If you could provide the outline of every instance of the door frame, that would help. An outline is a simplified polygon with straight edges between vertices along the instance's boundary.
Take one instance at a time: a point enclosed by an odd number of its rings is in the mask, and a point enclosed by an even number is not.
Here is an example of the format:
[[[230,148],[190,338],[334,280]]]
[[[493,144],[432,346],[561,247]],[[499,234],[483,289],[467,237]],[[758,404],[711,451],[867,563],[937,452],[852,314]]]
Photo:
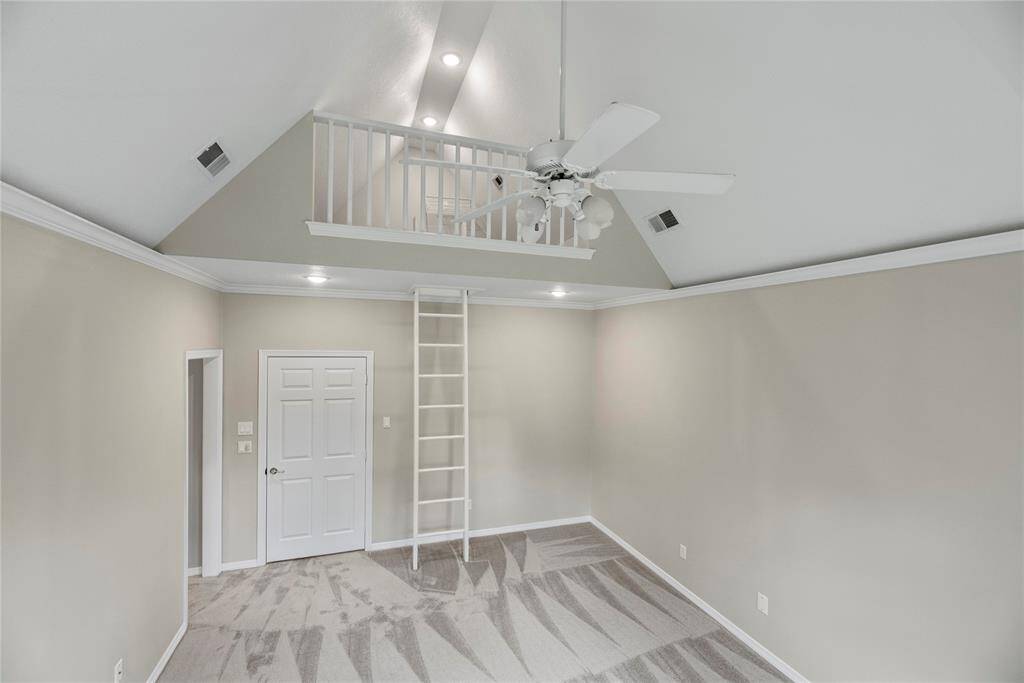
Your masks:
[[[374,352],[366,350],[274,350],[260,349],[259,354],[258,385],[257,494],[257,565],[266,564],[267,532],[267,440],[269,359],[276,357],[290,357],[311,358],[334,357],[365,358],[367,370],[365,427],[366,451],[365,474],[364,550],[372,546],[373,443],[374,411],[373,397],[374,377]]]
[[[218,576],[221,572],[222,560],[222,489],[223,473],[222,469],[223,425],[223,351],[219,349],[186,350],[184,362],[185,416],[184,559],[186,604],[185,609],[187,619],[188,542],[189,522],[188,516],[189,462],[189,435],[190,413],[188,383],[188,366],[190,360],[203,360],[203,430],[202,459],[203,471],[201,484],[202,508],[202,577]]]

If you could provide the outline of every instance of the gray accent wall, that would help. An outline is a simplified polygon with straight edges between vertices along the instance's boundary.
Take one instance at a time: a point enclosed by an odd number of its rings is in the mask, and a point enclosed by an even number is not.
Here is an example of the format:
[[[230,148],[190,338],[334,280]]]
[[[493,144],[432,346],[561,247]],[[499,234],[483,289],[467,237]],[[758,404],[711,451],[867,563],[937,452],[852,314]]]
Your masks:
[[[592,514],[810,680],[1022,680],[1022,613],[1022,324],[1024,256],[1013,254],[598,311]],[[757,592],[768,596],[768,615],[756,611]],[[679,544],[687,545],[688,559],[680,559]]]
[[[116,660],[125,658],[126,681],[146,680],[183,620],[185,468],[185,350],[219,347],[219,294],[143,265],[3,214],[2,219],[2,508],[2,679],[11,681],[110,680]]]
[[[312,116],[306,115],[155,247],[164,254],[421,272],[666,289],[671,287],[670,281],[612,193],[602,193],[615,206],[616,216],[613,226],[603,232],[596,244],[600,248],[590,261],[563,258],[311,236],[304,222],[313,218],[313,192],[314,136]]]

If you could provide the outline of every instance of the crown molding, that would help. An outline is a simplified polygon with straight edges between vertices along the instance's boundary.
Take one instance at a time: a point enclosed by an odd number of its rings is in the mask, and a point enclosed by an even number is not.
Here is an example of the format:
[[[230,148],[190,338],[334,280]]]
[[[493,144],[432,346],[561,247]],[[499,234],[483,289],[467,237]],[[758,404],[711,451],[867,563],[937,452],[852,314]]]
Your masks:
[[[317,289],[312,288],[268,285],[244,285],[226,284],[219,290],[226,293],[240,294],[323,298],[409,302],[413,302],[413,294],[406,292],[396,292],[367,290]],[[588,310],[594,310],[594,303],[589,303],[510,298],[486,297],[473,295],[469,300],[469,305],[493,305],[538,308],[550,308]],[[451,300],[444,297],[434,296],[423,296],[420,301],[445,302]]]
[[[597,310],[844,276],[1015,252],[1024,251],[1024,229],[1015,229],[982,236],[946,242],[752,276],[611,299],[595,303],[473,296],[470,304],[585,310]],[[412,295],[407,292],[323,289],[261,285],[238,285],[224,282],[171,256],[162,254],[67,211],[4,182],[0,182],[0,211],[69,237],[111,252],[194,283],[225,293],[391,301],[412,301]]]
[[[617,307],[664,301],[778,285],[888,270],[1015,252],[1024,251],[1024,229],[1017,229],[992,234],[809,266],[679,288],[612,299],[597,303],[594,308],[598,310]]]
[[[0,211],[42,227],[192,282],[218,291],[224,285],[218,279],[100,226],[4,182],[0,184]]]

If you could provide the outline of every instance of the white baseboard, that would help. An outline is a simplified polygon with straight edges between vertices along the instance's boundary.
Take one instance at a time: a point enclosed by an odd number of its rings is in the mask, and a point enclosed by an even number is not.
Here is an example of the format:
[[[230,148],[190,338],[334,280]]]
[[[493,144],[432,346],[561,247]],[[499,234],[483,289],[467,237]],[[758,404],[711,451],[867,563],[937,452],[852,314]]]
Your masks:
[[[193,576],[197,576],[201,575],[202,571],[202,567],[195,567],[191,568],[187,568],[186,572],[186,576],[190,577]]]
[[[169,644],[165,651],[147,679],[147,683],[155,683],[162,673],[174,651],[184,636],[187,629],[187,621],[183,621],[179,629]]]
[[[263,566],[265,563],[254,558],[254,559],[223,563],[221,566],[221,571],[229,571],[253,568],[256,567]]]
[[[592,518],[588,515],[566,518],[484,529],[470,530],[469,537],[476,537],[518,532],[551,527],[591,522]],[[411,546],[413,542],[411,538],[369,544],[368,551],[376,551]],[[422,543],[434,543],[449,540],[456,540],[462,537],[461,533],[456,532],[449,534],[429,537]]]
[[[649,569],[694,603],[731,633],[780,671],[796,683],[809,683],[805,677],[728,619],[709,604],[637,550],[596,518],[590,517],[589,521],[621,546]]]
[[[253,568],[262,566],[266,563],[255,558],[253,559],[224,563],[222,563],[221,568],[222,571],[229,571]]]

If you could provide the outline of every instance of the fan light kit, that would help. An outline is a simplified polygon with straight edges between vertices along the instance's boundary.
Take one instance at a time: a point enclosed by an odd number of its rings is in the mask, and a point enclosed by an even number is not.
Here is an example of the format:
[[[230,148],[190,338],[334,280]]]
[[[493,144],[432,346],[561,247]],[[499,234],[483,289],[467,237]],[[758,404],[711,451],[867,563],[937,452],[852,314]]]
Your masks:
[[[322,284],[326,282],[329,278],[325,276],[319,275],[306,275],[305,277],[308,281],[313,284]]]
[[[456,217],[455,223],[470,222],[512,202],[518,202],[516,217],[519,239],[528,243],[536,243],[547,232],[553,208],[566,209],[575,222],[576,236],[588,241],[596,239],[613,221],[615,211],[608,201],[591,193],[591,186],[606,190],[700,194],[722,194],[728,190],[735,177],[730,174],[628,170],[603,170],[601,165],[657,123],[660,118],[655,112],[629,104],[612,102],[576,141],[565,138],[565,68],[566,2],[562,1],[559,138],[533,146],[526,156],[526,168],[522,169],[418,158],[410,159],[404,163],[445,167],[475,172],[497,173],[529,179],[533,184],[532,188],[510,194]],[[437,122],[425,116],[423,122],[429,126]]]
[[[428,127],[434,127],[438,123],[436,118],[429,116],[423,116],[421,120],[424,125]]]
[[[453,52],[449,52],[442,55],[441,60],[443,64],[450,67],[454,67],[459,65],[462,61],[460,55]]]

